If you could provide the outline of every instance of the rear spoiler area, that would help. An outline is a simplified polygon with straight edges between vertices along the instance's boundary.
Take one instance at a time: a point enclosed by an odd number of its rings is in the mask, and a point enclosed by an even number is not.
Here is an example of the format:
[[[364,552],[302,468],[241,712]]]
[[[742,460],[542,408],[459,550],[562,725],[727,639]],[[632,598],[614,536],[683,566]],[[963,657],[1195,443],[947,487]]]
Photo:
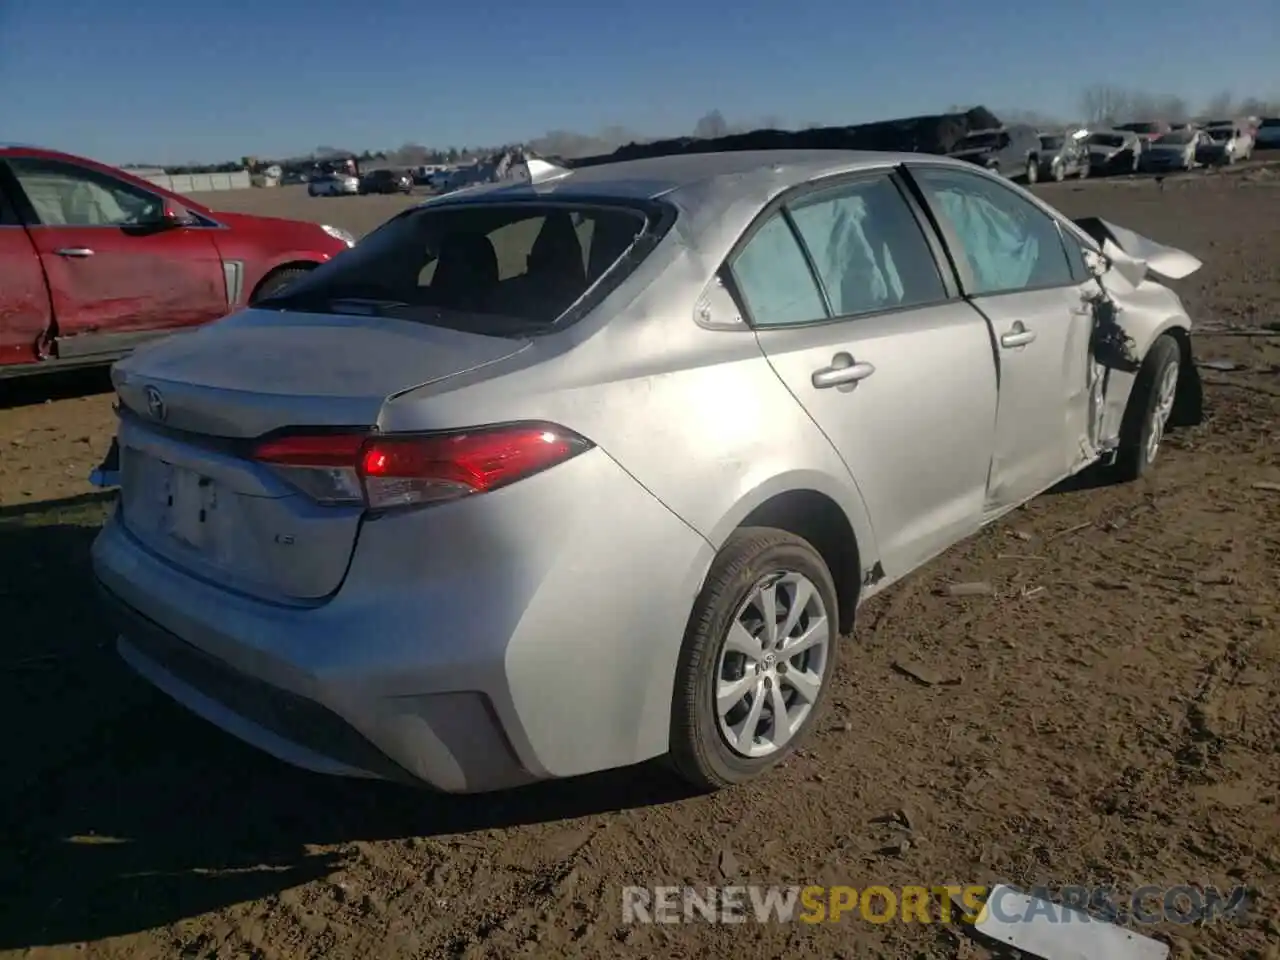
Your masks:
[[[1139,285],[1148,273],[1170,280],[1182,279],[1199,270],[1203,265],[1202,261],[1185,251],[1159,243],[1125,228],[1096,217],[1077,218],[1073,222],[1097,242],[1115,270],[1134,286]]]

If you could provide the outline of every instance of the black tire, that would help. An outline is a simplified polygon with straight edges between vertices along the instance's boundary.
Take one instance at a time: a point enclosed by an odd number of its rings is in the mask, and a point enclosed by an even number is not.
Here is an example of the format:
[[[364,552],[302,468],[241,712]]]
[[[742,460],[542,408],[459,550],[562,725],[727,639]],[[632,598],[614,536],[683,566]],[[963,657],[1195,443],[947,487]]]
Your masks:
[[[1025,181],[1027,185],[1035,185],[1039,179],[1039,168],[1038,161],[1034,159],[1029,159],[1024,172]]]
[[[1169,367],[1181,368],[1181,350],[1174,338],[1167,334],[1158,338],[1149,349],[1136,377],[1121,425],[1119,444],[1113,470],[1116,479],[1125,482],[1136,480],[1149,471],[1159,451],[1151,452],[1149,447],[1152,434],[1156,427],[1155,422],[1161,387]],[[1167,420],[1160,428],[1162,436],[1167,425]]]
[[[669,759],[678,774],[697,789],[714,790],[752,780],[785,759],[811,731],[826,705],[826,694],[834,674],[839,644],[837,596],[831,575],[820,554],[806,541],[780,529],[757,527],[737,530],[719,551],[694,606],[679,657],[673,692]],[[752,758],[732,749],[720,730],[714,695],[721,650],[735,617],[762,580],[782,571],[801,574],[814,585],[826,611],[828,634],[819,690],[812,708],[791,740],[768,756]]]
[[[251,305],[281,292],[291,283],[310,272],[309,268],[291,267],[278,270],[268,275],[254,292],[250,301]]]
[[[1092,170],[1090,161],[1085,161],[1080,168],[1078,172],[1078,179],[1085,180],[1091,177]]]
[[[1060,161],[1055,161],[1052,166],[1052,179],[1056,182],[1063,182],[1066,178],[1065,165]]]

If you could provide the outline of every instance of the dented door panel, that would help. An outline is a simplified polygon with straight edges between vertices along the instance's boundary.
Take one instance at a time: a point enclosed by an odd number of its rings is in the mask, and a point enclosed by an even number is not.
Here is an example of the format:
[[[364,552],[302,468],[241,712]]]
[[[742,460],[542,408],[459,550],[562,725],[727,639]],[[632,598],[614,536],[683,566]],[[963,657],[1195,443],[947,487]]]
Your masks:
[[[220,257],[208,231],[201,228],[180,228],[144,233],[117,227],[65,227],[37,226],[30,229],[48,278],[59,337],[119,333],[187,327],[215,320],[227,311],[226,286]]]
[[[0,293],[0,365],[31,362],[39,358],[39,349],[52,323],[49,295],[39,258],[23,226],[0,223],[0,275],[4,280]]]
[[[1078,288],[1066,287],[974,298],[974,305],[988,318],[994,336],[999,372],[999,397],[994,446],[984,513],[989,519],[1040,493],[1073,471],[1083,459],[1097,456],[1089,438],[1089,417],[1094,379],[1089,360],[1090,312]],[[1031,338],[1024,343],[1019,342],[1020,335]]]

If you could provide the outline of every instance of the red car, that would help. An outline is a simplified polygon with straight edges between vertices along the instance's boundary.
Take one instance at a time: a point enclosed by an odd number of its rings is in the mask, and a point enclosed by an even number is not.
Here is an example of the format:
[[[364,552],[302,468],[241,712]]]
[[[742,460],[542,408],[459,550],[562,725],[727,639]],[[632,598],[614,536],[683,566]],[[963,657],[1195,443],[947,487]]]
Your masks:
[[[124,172],[83,158],[42,149],[0,145],[0,377],[114,361],[142,342],[211,321],[280,289],[299,275],[354,245],[354,237],[339,228],[283,219],[218,212]]]

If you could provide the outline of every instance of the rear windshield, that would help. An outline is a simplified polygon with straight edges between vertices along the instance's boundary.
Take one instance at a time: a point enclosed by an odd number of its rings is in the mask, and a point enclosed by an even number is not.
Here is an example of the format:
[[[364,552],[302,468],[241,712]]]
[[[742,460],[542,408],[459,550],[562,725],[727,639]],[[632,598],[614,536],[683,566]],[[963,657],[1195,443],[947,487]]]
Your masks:
[[[392,219],[351,249],[302,278],[277,297],[259,302],[265,308],[331,313],[372,313],[489,335],[526,335],[546,332],[607,273],[611,283],[620,279],[623,267],[610,271],[634,247],[648,249],[640,240],[656,240],[654,215],[621,205],[484,201],[421,207]],[[632,269],[641,257],[627,259],[626,270]]]
[[[1088,141],[1091,144],[1107,147],[1121,147],[1125,142],[1125,137],[1113,134],[1097,133],[1089,136]]]
[[[1155,139],[1155,142],[1164,145],[1184,145],[1191,142],[1193,135],[1192,131],[1184,130],[1169,132]]]
[[[1260,122],[1260,126],[1268,128],[1276,127],[1280,127],[1280,118],[1265,118]]]
[[[1233,128],[1217,128],[1206,131],[1213,141],[1222,142],[1229,140],[1234,136],[1235,132]]]
[[[1151,122],[1135,122],[1121,125],[1118,129],[1130,131],[1142,134],[1147,134],[1159,132],[1161,128],[1159,123]]]
[[[1042,148],[1054,150],[1061,148],[1065,142],[1065,138],[1061,136],[1041,136],[1040,141]]]

